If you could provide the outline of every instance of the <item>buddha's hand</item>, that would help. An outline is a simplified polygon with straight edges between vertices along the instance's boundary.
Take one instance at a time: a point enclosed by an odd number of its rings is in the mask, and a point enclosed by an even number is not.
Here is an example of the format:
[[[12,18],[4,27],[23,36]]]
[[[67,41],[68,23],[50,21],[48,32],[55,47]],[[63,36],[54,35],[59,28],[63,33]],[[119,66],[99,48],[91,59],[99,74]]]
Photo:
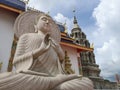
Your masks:
[[[50,34],[46,34],[44,39],[44,43],[47,45],[48,45],[50,40],[49,37],[50,39]]]
[[[59,43],[56,43],[55,40],[51,39],[50,42],[51,40],[51,45],[54,49],[58,55],[61,63],[62,63],[64,59],[64,55],[65,56],[63,51]]]
[[[78,75],[74,74],[68,75],[58,74],[56,78],[57,78],[62,81],[64,82],[67,81],[75,79],[79,79],[77,78],[81,79],[82,77],[82,75]]]
[[[59,50],[60,46],[59,44],[54,41],[56,40],[54,40],[51,38],[50,37],[51,44],[53,48],[57,51]]]

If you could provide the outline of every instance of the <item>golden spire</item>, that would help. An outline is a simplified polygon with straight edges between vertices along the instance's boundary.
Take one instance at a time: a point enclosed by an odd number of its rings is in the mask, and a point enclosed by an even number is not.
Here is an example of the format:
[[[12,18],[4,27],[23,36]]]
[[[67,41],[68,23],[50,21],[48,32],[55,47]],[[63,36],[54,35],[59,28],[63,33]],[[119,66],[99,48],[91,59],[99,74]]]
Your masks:
[[[73,28],[79,28],[79,27],[75,13],[76,11],[77,10],[73,9],[74,18],[73,19],[73,25],[74,23]]]
[[[74,7],[73,10],[74,15],[75,17],[75,13],[76,11]]]
[[[72,70],[71,65],[73,65],[69,62],[71,62],[68,55],[67,51],[65,51],[65,70],[67,74],[72,74],[76,73]]]

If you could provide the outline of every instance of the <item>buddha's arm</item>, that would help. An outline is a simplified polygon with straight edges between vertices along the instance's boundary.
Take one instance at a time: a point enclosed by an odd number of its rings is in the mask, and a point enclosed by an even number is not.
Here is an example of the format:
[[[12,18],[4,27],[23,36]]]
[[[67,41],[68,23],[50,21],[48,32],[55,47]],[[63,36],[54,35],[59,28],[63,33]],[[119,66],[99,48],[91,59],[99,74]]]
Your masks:
[[[27,44],[29,43],[25,42],[29,39],[27,36],[28,35],[23,35],[23,36],[19,38],[21,39],[19,39],[16,51],[13,63],[14,64],[22,60],[29,59],[27,58],[32,58],[33,60],[40,56],[42,54],[49,48],[50,44],[47,45],[43,42],[45,41],[43,41],[38,49],[33,50],[29,52],[25,52],[26,48],[26,47],[30,47],[31,46]]]
[[[42,53],[43,55],[45,51],[46,52],[50,46],[50,44],[46,46],[44,43],[45,42],[42,42],[41,47],[37,49],[32,52],[33,56],[33,60],[34,59],[38,58]]]
[[[13,62],[13,64],[19,63],[21,61],[25,61],[23,60],[30,58],[34,58],[32,56],[32,52],[25,53],[26,48],[24,47],[26,47],[26,43],[27,39],[28,39],[26,34],[24,35],[22,35],[19,39],[16,50]]]
[[[45,73],[42,73],[29,70],[23,70],[25,71],[20,71],[20,73],[28,74],[41,76],[51,76]]]
[[[61,62],[63,62],[64,58],[64,53],[60,45],[59,44],[57,49],[56,47],[57,51],[57,52]]]

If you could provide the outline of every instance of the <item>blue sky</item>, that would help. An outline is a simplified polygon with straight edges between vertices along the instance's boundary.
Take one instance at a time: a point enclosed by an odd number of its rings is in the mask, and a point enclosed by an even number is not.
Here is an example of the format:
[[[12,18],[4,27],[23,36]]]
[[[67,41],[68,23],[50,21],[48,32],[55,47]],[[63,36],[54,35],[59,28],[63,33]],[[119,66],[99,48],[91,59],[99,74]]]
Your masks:
[[[57,21],[63,23],[66,21],[69,31],[69,33],[71,29],[73,24],[73,14],[72,10],[74,9],[76,10],[75,14],[77,18],[79,25],[82,29],[82,31],[87,35],[87,39],[91,42],[89,43],[94,43],[95,48],[94,53],[95,51],[96,61],[98,65],[99,63],[101,71],[101,76],[104,76],[102,77],[107,78],[113,80],[116,73],[120,74],[120,67],[119,69],[120,61],[120,49],[119,51],[120,45],[120,37],[119,39],[120,31],[120,4],[119,6],[120,0],[30,0],[28,4],[28,5],[44,12],[48,12],[49,11],[51,16]]]

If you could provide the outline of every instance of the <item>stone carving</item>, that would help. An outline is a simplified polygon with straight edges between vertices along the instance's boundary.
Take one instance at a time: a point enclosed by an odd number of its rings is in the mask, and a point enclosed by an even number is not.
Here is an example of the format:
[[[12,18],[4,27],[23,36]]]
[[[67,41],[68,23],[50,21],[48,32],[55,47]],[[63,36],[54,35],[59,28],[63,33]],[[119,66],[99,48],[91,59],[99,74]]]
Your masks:
[[[35,12],[31,11],[24,13],[18,17],[16,23],[15,21],[15,25],[16,31],[15,30],[16,35],[19,39],[17,46],[16,52],[14,57],[13,66],[14,64],[16,70],[13,72],[6,73],[0,74],[0,90],[93,90],[93,86],[92,81],[87,78],[79,76],[81,75],[70,74],[72,75],[67,75],[64,71],[61,64],[64,58],[64,54],[59,44],[60,40],[60,32],[57,27],[57,26],[50,16],[47,15],[41,12],[37,13],[34,18],[29,18],[32,17],[33,17]],[[35,20],[35,24],[33,21],[31,20]],[[30,30],[31,28],[34,30]],[[35,28],[35,29],[33,28],[34,26]],[[29,14],[31,13],[32,15]],[[31,17],[26,17],[29,16]],[[32,21],[32,25],[31,23]]]

